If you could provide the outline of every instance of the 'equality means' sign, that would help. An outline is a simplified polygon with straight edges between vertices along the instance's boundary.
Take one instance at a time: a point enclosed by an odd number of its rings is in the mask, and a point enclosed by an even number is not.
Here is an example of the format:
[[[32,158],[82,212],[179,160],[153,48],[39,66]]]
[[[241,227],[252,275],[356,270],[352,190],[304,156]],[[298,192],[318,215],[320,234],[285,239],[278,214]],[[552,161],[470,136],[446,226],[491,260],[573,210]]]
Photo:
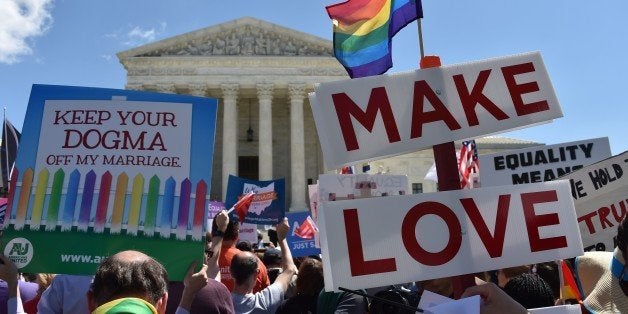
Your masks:
[[[585,167],[558,179],[570,181],[578,221],[585,251],[611,251],[615,248],[614,238],[617,234],[617,227],[628,212],[628,151]]]
[[[579,230],[572,227],[577,224],[575,212],[567,180],[516,186],[505,186],[412,195],[329,202],[321,202],[318,224],[320,230],[326,291],[336,290],[340,287],[358,289],[452,276],[578,256],[583,253]]]
[[[540,53],[527,53],[518,55],[450,66],[418,70],[399,74],[375,76],[320,84],[309,96],[327,168],[338,168],[342,165],[415,151],[446,142],[486,135],[542,122],[561,117],[562,113]]]
[[[611,153],[608,137],[585,140],[565,143],[512,150],[478,156],[481,167],[480,176],[482,186],[492,186],[541,182],[550,181],[588,165],[610,157]]]
[[[191,261],[201,261],[207,218],[207,200],[210,189],[217,103],[215,99],[178,95],[122,90],[63,86],[33,85],[15,167],[12,175],[4,239],[4,253],[25,272],[92,274],[102,259],[119,251],[138,248],[162,262],[173,280],[182,280]]]

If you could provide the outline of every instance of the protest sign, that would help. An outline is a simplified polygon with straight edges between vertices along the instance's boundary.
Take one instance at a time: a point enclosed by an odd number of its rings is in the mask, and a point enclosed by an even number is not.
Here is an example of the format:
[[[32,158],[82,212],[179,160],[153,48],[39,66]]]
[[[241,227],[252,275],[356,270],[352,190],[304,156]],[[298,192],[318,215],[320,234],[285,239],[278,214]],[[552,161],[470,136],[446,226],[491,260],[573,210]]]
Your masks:
[[[617,227],[627,213],[628,203],[628,151],[585,167],[560,178],[558,180],[569,180],[578,219],[579,226],[585,251],[613,251],[615,244],[614,238],[617,234]]]
[[[207,217],[207,198],[210,188],[217,104],[215,99],[124,90],[41,85],[34,85],[26,114],[20,146],[12,179],[7,212],[10,222],[4,233],[4,253],[25,272],[80,274],[93,274],[104,257],[125,249],[139,249],[163,263],[172,279],[181,281],[192,259],[201,262]]]
[[[404,175],[391,175],[377,174],[373,175],[367,174],[323,174],[319,176],[318,191],[318,196],[321,201],[333,201],[337,200],[367,198],[378,196],[383,196],[402,195],[407,194],[408,184],[408,178]]]
[[[551,120],[562,116],[561,110],[540,54],[536,52],[474,62],[389,75],[384,75],[322,83],[309,96],[326,166],[337,169],[344,165],[420,150],[437,144],[482,136]]]
[[[291,212],[286,214],[291,227],[291,231],[286,238],[289,247],[293,257],[297,257],[315,255],[319,255],[321,251],[316,245],[315,240],[315,233],[310,222],[308,221],[308,217],[312,219],[308,211],[301,212]]]
[[[445,277],[574,257],[583,253],[579,230],[574,227],[577,223],[568,181],[556,181],[516,186],[505,186],[399,196],[326,202],[320,203],[319,222],[326,291],[336,290],[340,287],[359,289]]]
[[[226,208],[232,207],[242,195],[253,191],[255,194],[246,214],[244,222],[252,224],[265,225],[276,225],[285,215],[285,180],[281,179],[262,181],[252,180],[229,175],[227,193],[225,203]]]
[[[257,241],[257,225],[253,224],[246,223],[242,223],[240,224],[239,225],[239,231],[238,242],[244,241],[248,241],[249,242],[254,246],[256,245]]]
[[[578,304],[571,305],[563,305],[548,307],[538,308],[532,309],[528,309],[528,312],[532,314],[578,314],[582,313],[581,306]]]
[[[493,186],[541,182],[554,180],[559,177],[588,165],[610,157],[611,153],[608,138],[605,137],[579,141],[498,152],[479,156],[479,161],[481,166],[480,179],[482,186]]]
[[[221,211],[225,209],[224,204],[223,202],[217,201],[210,201],[208,204],[208,216],[207,222],[208,230],[211,231],[211,227],[213,222],[213,218]]]

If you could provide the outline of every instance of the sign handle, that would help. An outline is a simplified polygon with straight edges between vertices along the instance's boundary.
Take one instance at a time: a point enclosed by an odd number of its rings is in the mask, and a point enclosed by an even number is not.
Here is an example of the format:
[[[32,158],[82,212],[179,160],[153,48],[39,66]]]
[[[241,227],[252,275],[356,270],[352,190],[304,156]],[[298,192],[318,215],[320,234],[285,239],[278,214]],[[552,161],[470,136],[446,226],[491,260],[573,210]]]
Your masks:
[[[436,166],[438,181],[438,187],[439,191],[460,190],[460,185],[458,165],[456,155],[456,151],[454,141],[432,146]],[[475,285],[475,280],[473,275],[452,276],[452,282],[455,298],[459,299],[465,289]],[[422,69],[442,66],[439,56],[422,56],[420,63],[420,68]]]

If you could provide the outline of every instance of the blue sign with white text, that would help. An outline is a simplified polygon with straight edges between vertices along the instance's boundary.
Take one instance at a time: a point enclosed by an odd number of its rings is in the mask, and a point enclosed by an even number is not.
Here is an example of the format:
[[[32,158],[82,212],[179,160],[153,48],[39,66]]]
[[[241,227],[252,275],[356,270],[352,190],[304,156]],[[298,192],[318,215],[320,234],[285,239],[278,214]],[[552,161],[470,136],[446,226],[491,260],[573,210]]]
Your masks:
[[[264,181],[260,181],[242,178],[230,174],[229,178],[226,198],[225,203],[225,208],[231,208],[238,200],[242,196],[250,192],[254,192],[255,194],[246,214],[244,221],[246,223],[261,225],[275,225],[283,219],[285,214],[285,179],[280,179]]]
[[[293,256],[294,257],[300,257],[304,256],[317,255],[321,254],[321,249],[316,247],[316,242],[315,240],[317,231],[316,226],[311,218],[309,210],[301,212],[287,213],[288,220],[291,228],[287,238],[288,245]]]

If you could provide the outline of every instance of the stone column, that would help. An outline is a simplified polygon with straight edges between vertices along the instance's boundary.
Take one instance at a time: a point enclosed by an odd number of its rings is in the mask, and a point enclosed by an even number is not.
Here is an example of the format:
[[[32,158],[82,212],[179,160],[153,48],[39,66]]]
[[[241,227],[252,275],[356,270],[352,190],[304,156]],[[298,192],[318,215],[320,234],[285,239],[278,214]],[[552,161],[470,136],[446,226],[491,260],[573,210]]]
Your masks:
[[[237,83],[230,83],[228,84],[222,84],[221,87],[223,95],[223,125],[222,170],[222,191],[223,201],[226,197],[227,188],[228,182],[228,178],[230,174],[237,175],[237,98],[239,86]]]
[[[305,180],[304,134],[303,104],[304,100],[305,84],[289,84],[290,110],[291,150],[291,198],[290,211],[299,211],[307,208],[305,196],[306,187]]]
[[[257,84],[257,91],[259,103],[259,180],[269,180],[273,179],[273,172],[272,127],[272,94],[274,85],[271,83],[266,83],[262,84]]]

